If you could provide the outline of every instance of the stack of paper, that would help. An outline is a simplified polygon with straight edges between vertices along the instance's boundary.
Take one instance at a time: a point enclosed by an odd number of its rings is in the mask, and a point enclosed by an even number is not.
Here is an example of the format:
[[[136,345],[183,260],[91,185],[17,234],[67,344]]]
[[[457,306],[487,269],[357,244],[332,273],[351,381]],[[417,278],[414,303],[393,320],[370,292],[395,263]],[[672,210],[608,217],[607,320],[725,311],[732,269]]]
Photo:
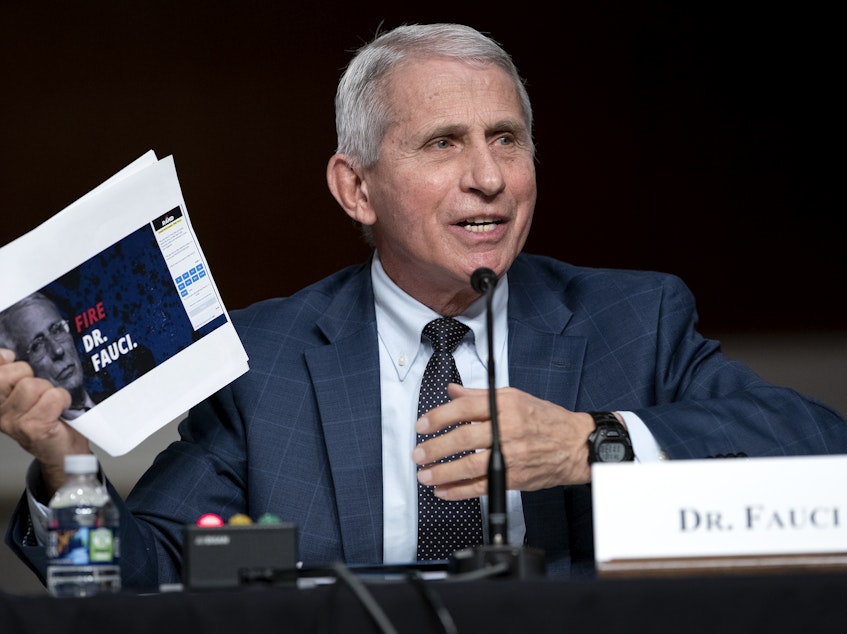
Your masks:
[[[34,230],[0,248],[0,270],[4,279],[0,289],[0,346],[15,348],[19,358],[28,360],[37,374],[63,386],[71,383],[79,366],[87,407],[63,413],[63,418],[111,456],[124,454],[202,400],[248,370],[247,355],[233,327],[191,225],[171,156],[159,161],[152,150]]]

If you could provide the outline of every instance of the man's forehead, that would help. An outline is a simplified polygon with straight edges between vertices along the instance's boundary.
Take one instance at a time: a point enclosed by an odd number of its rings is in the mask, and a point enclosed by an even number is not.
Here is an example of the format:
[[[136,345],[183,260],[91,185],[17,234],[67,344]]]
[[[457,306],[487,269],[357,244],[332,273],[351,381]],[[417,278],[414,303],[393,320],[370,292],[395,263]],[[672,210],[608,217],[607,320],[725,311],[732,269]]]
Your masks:
[[[41,297],[27,299],[26,301],[9,308],[10,323],[22,326],[29,324],[32,320],[19,318],[18,315],[23,314],[30,314],[37,313],[42,315],[59,316],[58,310],[55,306],[49,299]],[[42,325],[40,324],[31,324],[34,325]]]
[[[524,127],[524,116],[519,96],[510,77],[500,68],[492,64],[481,67],[452,60],[445,69],[444,63],[430,67],[431,60],[417,62],[407,62],[407,72],[396,72],[391,88],[393,92],[392,109],[396,124],[423,122],[428,127],[467,125],[470,121],[477,125],[482,117],[486,127],[499,127],[498,121],[512,121],[506,128]]]

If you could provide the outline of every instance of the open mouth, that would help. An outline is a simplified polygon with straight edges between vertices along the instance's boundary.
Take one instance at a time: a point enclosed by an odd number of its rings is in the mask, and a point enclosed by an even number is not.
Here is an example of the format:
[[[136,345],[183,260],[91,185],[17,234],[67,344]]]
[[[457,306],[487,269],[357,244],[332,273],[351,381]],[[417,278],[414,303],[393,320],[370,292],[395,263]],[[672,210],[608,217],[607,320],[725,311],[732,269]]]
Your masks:
[[[474,218],[462,221],[456,224],[471,232],[484,232],[493,231],[503,221],[495,219],[481,217],[483,218]]]

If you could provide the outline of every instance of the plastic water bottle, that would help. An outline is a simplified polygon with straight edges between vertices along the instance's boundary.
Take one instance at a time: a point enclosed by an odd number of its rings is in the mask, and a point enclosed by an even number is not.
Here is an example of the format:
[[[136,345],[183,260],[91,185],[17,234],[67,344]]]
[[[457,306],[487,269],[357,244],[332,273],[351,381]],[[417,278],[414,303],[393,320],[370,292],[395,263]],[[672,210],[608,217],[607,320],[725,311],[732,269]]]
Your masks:
[[[96,455],[66,455],[64,464],[67,477],[65,484],[57,490],[49,503],[47,588],[51,595],[58,597],[86,597],[101,593],[118,592],[122,588],[119,563],[118,512],[105,487],[97,478],[98,462]]]

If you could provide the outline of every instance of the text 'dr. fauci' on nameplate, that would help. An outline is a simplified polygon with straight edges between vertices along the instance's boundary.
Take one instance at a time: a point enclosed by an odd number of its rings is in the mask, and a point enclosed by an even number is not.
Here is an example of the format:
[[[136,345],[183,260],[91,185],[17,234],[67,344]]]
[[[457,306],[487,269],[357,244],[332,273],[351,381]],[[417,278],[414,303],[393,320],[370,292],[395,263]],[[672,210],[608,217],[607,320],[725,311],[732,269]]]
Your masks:
[[[5,327],[0,331],[0,346],[14,348],[17,358],[30,363],[34,373],[71,392],[72,406],[62,413],[62,418],[110,455],[119,456],[139,445],[145,438],[248,370],[248,357],[230,320],[188,216],[172,156],[159,160],[151,150],[29,233],[0,248],[0,269],[5,273],[0,295],[0,313]]]
[[[847,456],[828,456],[717,459],[674,461],[646,464],[633,463],[595,464],[592,468],[593,515],[596,563],[599,577],[694,574],[714,574],[838,570],[847,570],[847,494],[843,483],[847,480]]]

